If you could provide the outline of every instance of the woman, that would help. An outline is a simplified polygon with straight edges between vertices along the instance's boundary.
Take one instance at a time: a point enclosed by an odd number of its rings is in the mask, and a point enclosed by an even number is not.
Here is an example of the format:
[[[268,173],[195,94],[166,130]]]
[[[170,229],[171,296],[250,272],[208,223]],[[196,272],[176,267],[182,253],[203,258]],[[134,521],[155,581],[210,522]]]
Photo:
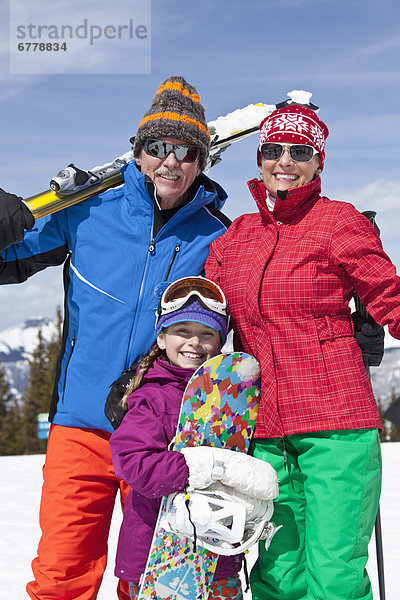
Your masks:
[[[400,339],[400,281],[372,225],[351,204],[334,201],[320,195],[320,174],[324,165],[327,128],[314,111],[301,105],[293,104],[275,111],[261,123],[257,156],[260,178],[248,183],[260,213],[239,216],[224,235],[212,243],[205,274],[222,286],[230,306],[236,347],[254,355],[262,366],[262,400],[253,446],[253,455],[268,461],[278,472],[280,491],[274,515],[274,524],[283,526],[273,540],[267,553],[260,543],[260,554],[251,576],[253,598],[273,600],[366,600],[372,598],[371,586],[365,568],[370,540],[378,506],[381,482],[381,461],[378,430],[381,425],[370,382],[354,334],[348,305],[355,289],[377,322],[388,325],[391,335]]]

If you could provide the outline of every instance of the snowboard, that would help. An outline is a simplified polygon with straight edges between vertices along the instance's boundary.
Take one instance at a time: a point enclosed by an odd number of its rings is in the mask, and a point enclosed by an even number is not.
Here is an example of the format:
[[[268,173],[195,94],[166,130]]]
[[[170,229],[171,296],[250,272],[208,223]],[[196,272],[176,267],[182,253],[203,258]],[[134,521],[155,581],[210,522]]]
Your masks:
[[[172,449],[178,451],[187,446],[206,445],[247,453],[257,417],[260,394],[260,371],[258,363],[254,357],[242,352],[234,352],[214,357],[198,368],[189,381],[183,396],[174,444]],[[199,545],[194,549],[192,540],[183,536],[179,536],[164,529],[163,525],[167,504],[167,497],[163,497],[145,571],[143,575],[137,600],[201,600],[207,598],[217,563],[218,556]]]

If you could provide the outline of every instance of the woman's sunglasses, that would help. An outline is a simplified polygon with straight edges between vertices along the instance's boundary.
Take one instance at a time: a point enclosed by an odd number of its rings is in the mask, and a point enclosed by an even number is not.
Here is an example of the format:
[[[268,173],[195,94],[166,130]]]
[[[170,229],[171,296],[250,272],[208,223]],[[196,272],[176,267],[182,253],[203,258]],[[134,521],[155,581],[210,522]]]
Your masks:
[[[297,162],[307,162],[311,160],[315,154],[319,154],[317,150],[311,146],[300,144],[291,144],[269,143],[265,143],[259,148],[262,159],[267,160],[278,160],[283,154],[286,148],[289,150],[290,157]]]

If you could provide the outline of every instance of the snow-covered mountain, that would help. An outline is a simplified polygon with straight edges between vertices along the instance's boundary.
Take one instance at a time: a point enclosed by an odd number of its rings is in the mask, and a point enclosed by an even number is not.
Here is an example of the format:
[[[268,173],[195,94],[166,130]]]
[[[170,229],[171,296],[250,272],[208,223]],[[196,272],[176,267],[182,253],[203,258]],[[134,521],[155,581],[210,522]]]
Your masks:
[[[56,333],[56,329],[55,322],[45,317],[34,317],[16,326],[5,329],[0,332],[0,360],[12,392],[19,400],[22,396],[26,386],[29,369],[29,360],[38,344],[38,338],[39,330],[41,330],[44,343],[49,343],[52,338]]]
[[[35,317],[23,322],[19,325],[0,331],[0,360],[2,364],[12,391],[20,399],[26,385],[29,366],[28,362],[38,343],[38,334],[41,329],[44,342],[48,343],[56,332],[55,322],[45,317]],[[372,382],[375,396],[381,398],[384,408],[390,401],[393,388],[398,397],[400,393],[400,346],[394,347],[386,347],[384,358],[380,367],[371,369]],[[392,338],[393,343],[398,342]],[[386,341],[389,341],[387,336]]]

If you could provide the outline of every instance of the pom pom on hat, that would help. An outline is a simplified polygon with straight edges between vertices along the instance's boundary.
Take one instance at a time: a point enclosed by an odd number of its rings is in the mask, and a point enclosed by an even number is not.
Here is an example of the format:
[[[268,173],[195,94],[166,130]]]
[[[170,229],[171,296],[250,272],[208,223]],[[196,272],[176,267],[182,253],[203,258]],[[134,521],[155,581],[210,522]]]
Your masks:
[[[159,87],[153,99],[151,107],[145,114],[139,125],[135,138],[133,150],[134,156],[138,157],[143,147],[144,141],[148,138],[170,137],[180,139],[189,144],[194,145],[200,149],[199,166],[202,171],[205,167],[208,156],[210,144],[210,135],[208,131],[204,108],[196,89],[185,81],[184,77],[172,76],[164,81]]]

